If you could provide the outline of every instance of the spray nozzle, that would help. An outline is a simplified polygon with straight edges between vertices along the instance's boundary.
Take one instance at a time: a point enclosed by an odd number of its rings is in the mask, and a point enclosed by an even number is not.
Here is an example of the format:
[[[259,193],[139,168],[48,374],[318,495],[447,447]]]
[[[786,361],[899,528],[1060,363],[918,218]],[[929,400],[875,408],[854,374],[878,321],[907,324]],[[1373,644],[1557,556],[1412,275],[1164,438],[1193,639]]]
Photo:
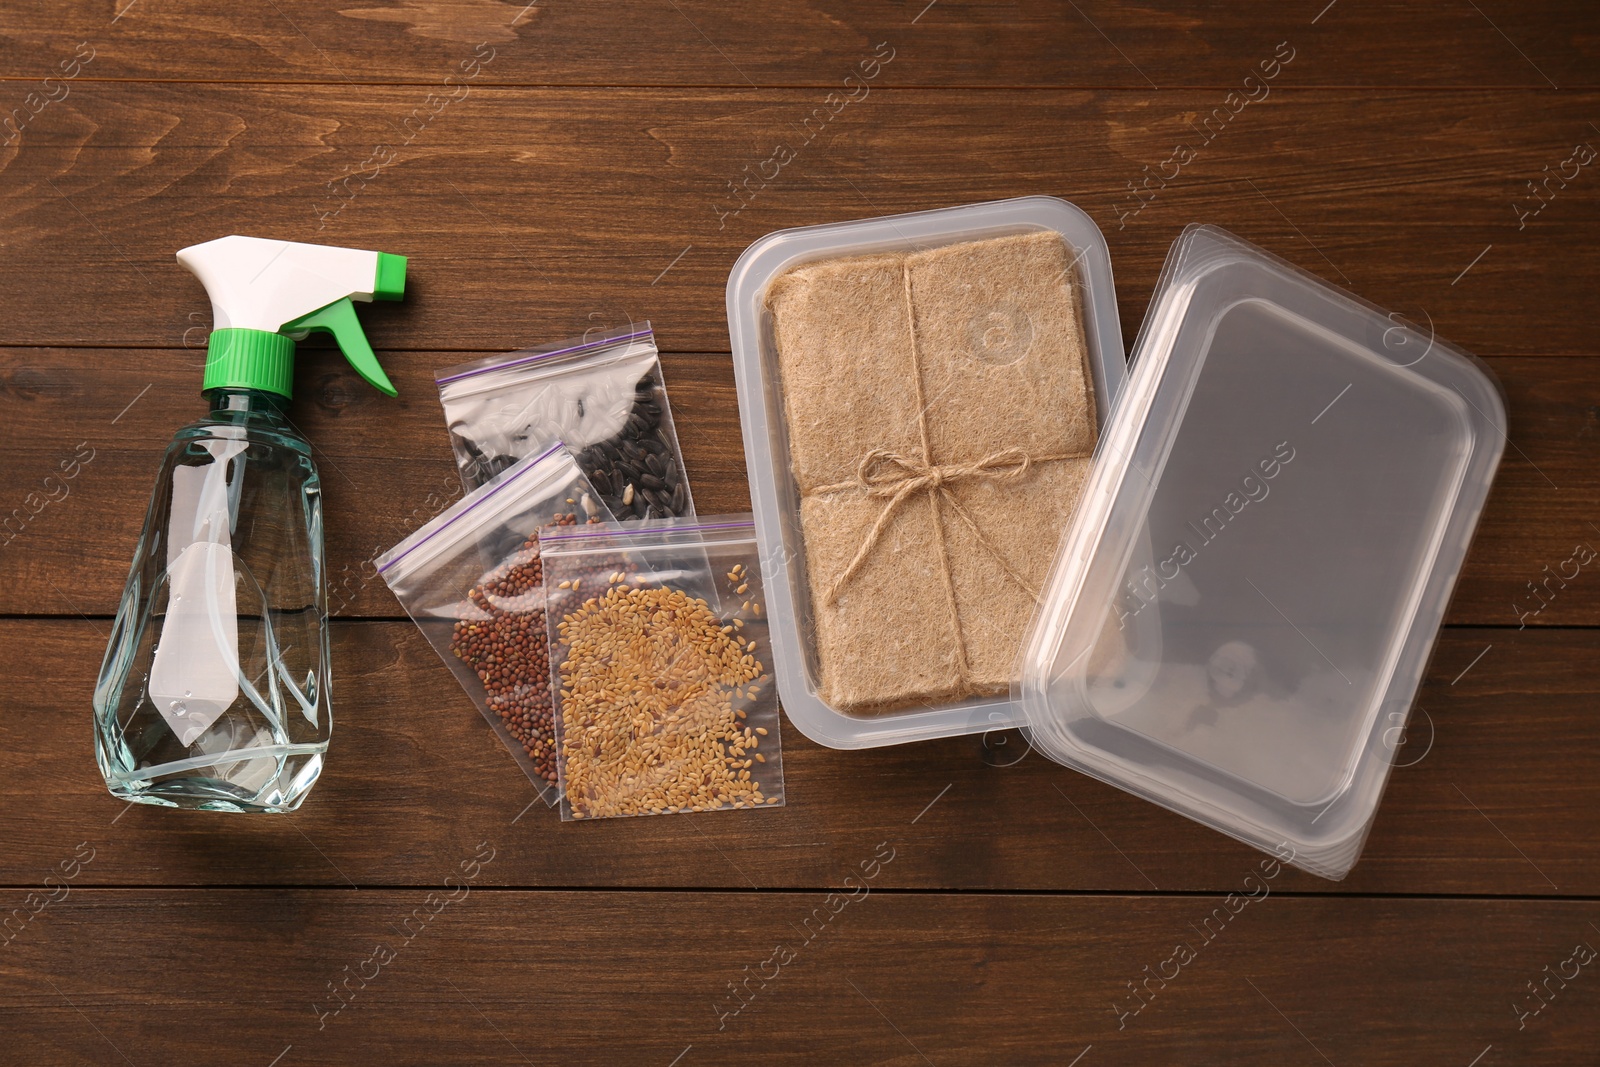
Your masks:
[[[291,396],[294,344],[312,332],[329,332],[346,358],[365,380],[389,396],[397,394],[362,331],[352,301],[400,300],[404,292],[406,257],[384,253],[233,235],[179,250],[177,260],[200,279],[213,303],[214,325],[209,345],[203,390],[230,387],[258,389]]]

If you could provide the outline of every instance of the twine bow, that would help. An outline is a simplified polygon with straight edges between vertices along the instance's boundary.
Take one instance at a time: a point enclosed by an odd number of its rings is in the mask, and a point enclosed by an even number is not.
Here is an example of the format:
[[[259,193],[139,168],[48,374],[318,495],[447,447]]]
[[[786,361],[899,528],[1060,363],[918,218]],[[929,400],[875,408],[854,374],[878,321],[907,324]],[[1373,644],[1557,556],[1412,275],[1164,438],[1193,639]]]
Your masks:
[[[853,558],[825,592],[824,601],[830,605],[870,555],[895,514],[906,501],[919,492],[937,493],[963,519],[1009,577],[1036,599],[1037,591],[1010,567],[996,546],[990,541],[950,489],[952,483],[977,479],[1001,482],[1016,480],[1026,475],[1035,459],[1017,447],[998,451],[969,464],[932,465],[880,448],[874,448],[865,453],[858,465],[855,480],[818,487],[814,493],[832,493],[855,489],[864,490],[869,496],[887,501]],[[1049,456],[1038,458],[1046,460],[1066,457]]]

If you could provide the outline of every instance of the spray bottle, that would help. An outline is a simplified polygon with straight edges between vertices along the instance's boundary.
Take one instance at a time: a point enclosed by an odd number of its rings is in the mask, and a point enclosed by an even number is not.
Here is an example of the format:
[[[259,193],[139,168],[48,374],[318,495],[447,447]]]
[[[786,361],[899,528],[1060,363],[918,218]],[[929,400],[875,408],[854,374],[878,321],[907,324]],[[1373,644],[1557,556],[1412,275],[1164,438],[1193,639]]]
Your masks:
[[[320,774],[331,731],[328,632],[320,484],[310,445],[287,417],[296,341],[315,331],[329,332],[361,377],[388,396],[396,393],[362,332],[351,301],[398,300],[403,295],[406,259],[385,253],[231,236],[180,250],[177,260],[200,279],[212,301],[214,317],[202,387],[211,414],[179,430],[166,450],[96,687],[96,755],[108,789],[120,799],[169,807],[240,812],[286,812],[297,808]]]

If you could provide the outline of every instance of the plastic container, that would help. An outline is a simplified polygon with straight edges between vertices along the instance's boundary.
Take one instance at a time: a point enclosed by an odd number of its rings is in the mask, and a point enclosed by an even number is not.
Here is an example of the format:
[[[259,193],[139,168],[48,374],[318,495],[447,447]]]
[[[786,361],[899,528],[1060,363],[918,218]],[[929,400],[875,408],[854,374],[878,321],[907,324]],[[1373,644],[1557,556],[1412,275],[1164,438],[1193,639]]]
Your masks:
[[[287,418],[288,399],[252,390],[210,390],[214,411],[177,433],[166,451],[96,690],[96,753],[108,788],[118,799],[170,807],[252,813],[294,811],[320,776],[331,732],[330,656],[323,565],[321,491],[311,447]]]
[[[776,352],[764,297],[771,281],[803,262],[848,255],[928,249],[964,241],[1044,230],[1058,232],[1074,253],[1098,413],[1102,426],[1127,376],[1107,245],[1091,218],[1079,208],[1057,198],[1036,196],[896,216],[794,229],[769,234],[749,247],[734,266],[727,285],[727,307],[749,481],[770,612],[777,683],[784,707],[795,726],[814,741],[835,748],[862,748],[1017,726],[1024,721],[1020,707],[1006,697],[973,700],[869,717],[852,716],[834,709],[819,697],[815,680],[815,657],[808,644],[810,599],[805,578],[797,492],[789,459]]]
[[[1174,244],[1139,337],[1126,394],[1108,422],[1079,508],[1043,596],[1012,695],[1026,713],[1033,745],[1049,757],[1334,879],[1344,877],[1358,857],[1392,766],[1392,739],[1400,736],[1506,440],[1505,405],[1494,379],[1476,359],[1216,228],[1194,226]]]

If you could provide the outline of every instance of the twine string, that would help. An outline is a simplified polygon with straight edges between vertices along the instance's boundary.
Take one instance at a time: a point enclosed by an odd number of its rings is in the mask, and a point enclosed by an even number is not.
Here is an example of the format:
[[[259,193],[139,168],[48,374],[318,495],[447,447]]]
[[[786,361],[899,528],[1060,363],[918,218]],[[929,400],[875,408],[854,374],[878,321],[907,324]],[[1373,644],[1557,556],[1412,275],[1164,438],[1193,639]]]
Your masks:
[[[951,485],[971,479],[1005,483],[1023,478],[1035,463],[1079,457],[1077,453],[1031,456],[1017,447],[1001,450],[968,464],[935,465],[919,462],[879,447],[866,453],[858,465],[854,480],[818,487],[811,492],[821,494],[856,490],[886,502],[854,556],[824,594],[825,603],[832,604],[871,554],[900,507],[917,493],[930,492],[953,509],[1000,565],[1005,575],[1036,600],[1039,591],[1009,565],[1001,552],[951,490]]]

